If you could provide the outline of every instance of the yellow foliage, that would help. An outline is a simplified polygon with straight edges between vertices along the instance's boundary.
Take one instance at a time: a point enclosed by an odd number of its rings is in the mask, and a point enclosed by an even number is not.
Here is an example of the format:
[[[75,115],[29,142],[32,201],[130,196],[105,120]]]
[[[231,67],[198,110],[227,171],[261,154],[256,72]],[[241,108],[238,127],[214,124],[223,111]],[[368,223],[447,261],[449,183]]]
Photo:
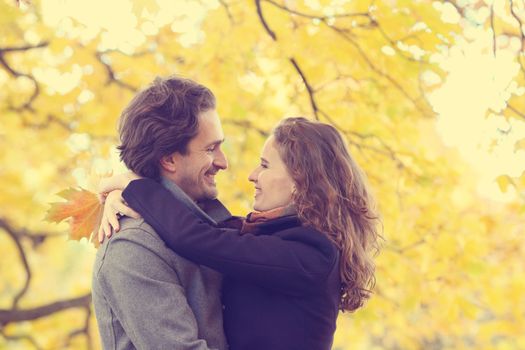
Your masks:
[[[383,218],[383,250],[376,260],[376,286],[369,302],[354,314],[340,314],[333,349],[525,349],[525,272],[522,261],[524,254],[525,174],[502,174],[494,181],[504,193],[516,197],[506,204],[488,201],[476,192],[475,174],[456,151],[445,146],[436,130],[434,114],[424,95],[432,90],[420,81],[427,69],[444,80],[446,76],[432,58],[463,35],[461,25],[443,21],[441,5],[453,16],[457,10],[450,2],[397,0],[315,1],[260,1],[261,13],[254,2],[223,1],[205,2],[192,0],[184,3],[195,10],[189,15],[171,14],[172,7],[155,0],[133,0],[121,15],[131,16],[130,27],[110,28],[111,22],[96,28],[78,13],[54,22],[50,15],[60,16],[60,9],[46,9],[51,2],[32,1],[18,8],[14,1],[0,1],[0,256],[0,309],[28,309],[89,294],[95,247],[86,241],[66,241],[69,225],[44,222],[45,213],[58,191],[68,187],[93,189],[93,178],[118,165],[113,150],[118,141],[117,122],[122,110],[136,92],[158,75],[178,74],[195,79],[214,90],[226,137],[224,148],[231,167],[217,176],[221,199],[234,214],[245,215],[252,207],[253,186],[246,179],[257,162],[264,137],[283,116],[304,115],[334,124],[344,133],[352,154],[366,172]],[[5,324],[0,337],[0,348],[18,349],[39,348],[100,349],[95,317],[84,307],[75,307],[37,319]],[[519,89],[525,82],[520,74],[501,114],[509,120],[522,120],[525,101]],[[496,16],[496,30],[520,34],[507,4]],[[468,16],[490,9],[482,2],[462,14]],[[26,259],[32,275],[26,291],[27,278],[22,256]],[[524,149],[523,139],[513,146],[517,153]],[[504,40],[498,37],[498,50],[506,50]],[[515,7],[524,19],[523,8],[515,1]],[[68,335],[79,329],[78,335],[68,340]],[[115,25],[125,23],[115,16]],[[161,22],[160,28],[147,28]]]

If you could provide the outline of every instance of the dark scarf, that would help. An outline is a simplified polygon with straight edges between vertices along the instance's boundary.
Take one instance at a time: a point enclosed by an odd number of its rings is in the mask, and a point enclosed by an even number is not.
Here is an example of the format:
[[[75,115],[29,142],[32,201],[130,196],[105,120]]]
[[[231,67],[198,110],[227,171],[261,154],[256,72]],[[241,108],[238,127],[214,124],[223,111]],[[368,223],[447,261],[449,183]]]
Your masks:
[[[255,211],[248,214],[246,218],[238,217],[234,217],[221,223],[220,223],[219,227],[233,228],[240,230],[240,234],[251,233],[256,233],[260,225],[269,221],[277,219],[282,217],[296,214],[296,209],[290,205],[285,207],[280,207],[266,211],[258,212],[260,211]]]

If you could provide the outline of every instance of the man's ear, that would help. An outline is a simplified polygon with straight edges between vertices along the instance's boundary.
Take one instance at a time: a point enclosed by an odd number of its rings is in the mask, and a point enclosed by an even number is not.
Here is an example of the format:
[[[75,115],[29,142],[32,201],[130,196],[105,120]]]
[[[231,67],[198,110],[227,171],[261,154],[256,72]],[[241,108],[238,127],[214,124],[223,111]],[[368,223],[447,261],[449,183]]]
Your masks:
[[[178,162],[177,161],[179,155],[176,153],[172,153],[172,154],[165,156],[163,156],[160,160],[160,165],[163,170],[169,173],[175,173],[176,171]]]

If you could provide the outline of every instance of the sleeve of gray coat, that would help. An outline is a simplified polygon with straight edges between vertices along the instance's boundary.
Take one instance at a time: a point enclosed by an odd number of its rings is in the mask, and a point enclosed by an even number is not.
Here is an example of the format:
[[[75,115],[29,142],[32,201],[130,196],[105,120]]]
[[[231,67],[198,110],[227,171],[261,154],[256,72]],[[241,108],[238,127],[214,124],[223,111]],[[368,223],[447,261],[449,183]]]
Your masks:
[[[106,250],[103,262],[96,273],[96,277],[106,299],[127,334],[137,349],[209,350],[206,341],[199,339],[196,319],[187,302],[186,296],[175,271],[170,266],[155,250],[154,238],[147,233],[140,230],[132,229],[127,232],[121,232],[110,239],[109,245]]]

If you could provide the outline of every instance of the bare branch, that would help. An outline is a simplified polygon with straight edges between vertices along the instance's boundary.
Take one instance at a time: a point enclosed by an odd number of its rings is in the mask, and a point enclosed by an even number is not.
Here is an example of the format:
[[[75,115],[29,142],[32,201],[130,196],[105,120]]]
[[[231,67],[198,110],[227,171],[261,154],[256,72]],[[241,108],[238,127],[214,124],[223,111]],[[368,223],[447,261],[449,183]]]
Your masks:
[[[322,20],[322,21],[331,19],[332,18],[339,18],[360,17],[366,17],[371,19],[371,15],[368,12],[336,14],[329,16],[321,16],[303,13],[289,8],[284,5],[279,4],[272,0],[263,0],[277,7],[290,13],[291,14],[306,18]]]
[[[275,42],[277,39],[276,35],[271,29],[267,23],[262,13],[262,10],[260,0],[255,0],[255,3],[257,8],[257,12],[260,20],[262,24],[266,31]]]
[[[45,47],[49,45],[49,42],[46,41],[36,45],[28,45],[16,47],[8,47],[0,48],[0,65],[12,76],[16,78],[21,77],[25,77],[29,79],[33,82],[34,86],[34,91],[28,100],[21,106],[16,108],[18,111],[26,109],[32,111],[33,111],[32,105],[33,101],[37,98],[40,92],[40,88],[38,82],[32,75],[20,72],[11,67],[5,58],[5,54],[9,53],[18,52],[22,52]]]
[[[35,349],[40,350],[42,349],[33,337],[29,335],[14,335],[6,334],[4,330],[0,327],[0,334],[7,340],[18,341],[25,340],[32,344]]]
[[[15,296],[13,300],[12,307],[13,309],[17,307],[19,301],[28,290],[30,282],[32,276],[31,272],[26,255],[25,251],[20,240],[20,237],[14,232],[16,232],[6,221],[0,220],[0,227],[12,238],[19,253],[21,262],[23,267],[25,271],[26,276],[24,284],[22,288]],[[2,323],[0,319],[0,324]]]
[[[445,3],[448,3],[454,6],[458,12],[462,17],[465,17],[465,12],[463,8],[456,3],[456,1],[450,0],[444,0]]]
[[[88,294],[75,298],[55,302],[45,305],[29,309],[0,309],[0,324],[4,325],[9,323],[35,320],[65,310],[72,308],[77,308],[81,307],[85,308],[89,307],[91,300],[91,295],[89,292]]]
[[[417,100],[408,94],[401,85],[393,78],[389,75],[385,73],[375,66],[365,52],[357,42],[351,37],[346,33],[339,28],[330,26],[328,26],[347,41],[353,46],[355,47],[360,55],[366,63],[374,72],[383,77],[387,80],[404,96],[410,101],[411,101],[415,108],[421,112],[425,116],[429,116],[428,110],[426,111],[418,104]]]
[[[36,45],[26,45],[18,47],[10,47],[0,48],[0,55],[4,54],[2,53],[13,52],[26,51],[34,49],[41,48],[45,47],[49,45],[49,41],[45,41]]]
[[[72,340],[76,337],[80,335],[82,335],[86,336],[87,342],[87,347],[88,349],[92,349],[92,341],[89,330],[90,329],[89,325],[92,312],[91,311],[91,307],[88,305],[86,308],[86,315],[83,327],[74,330],[70,332],[65,342],[64,348],[69,348],[70,345]]]
[[[388,158],[394,161],[399,169],[406,169],[405,165],[397,155],[399,152],[395,151],[380,138],[375,135],[370,134],[368,135],[363,134],[350,130],[346,130],[340,127],[327,113],[323,111],[319,111],[319,113],[341,132],[346,135],[350,144],[358,148],[359,150],[366,149],[372,152]],[[375,147],[365,143],[367,139],[372,139],[376,140],[380,144],[382,148]],[[357,137],[361,142],[354,141]]]
[[[509,104],[507,104],[507,107],[516,114],[522,118],[525,119],[525,113],[518,110],[516,108]]]
[[[219,0],[219,2],[221,5],[225,10],[229,19],[232,24],[235,22],[234,19],[234,18],[231,12],[228,4],[223,0]]]
[[[119,86],[132,92],[137,92],[138,89],[116,78],[116,75],[113,69],[108,63],[104,62],[103,55],[103,53],[97,52],[95,55],[97,59],[105,68],[108,75],[108,79],[106,83],[106,85],[113,83],[117,84]]]
[[[4,218],[0,218],[0,229],[3,229],[12,239],[19,253],[21,262],[25,272],[26,278],[23,286],[19,292],[14,297],[12,305],[12,309],[16,309],[20,300],[27,292],[29,288],[32,275],[25,251],[21,241],[23,239],[27,239],[31,241],[33,247],[36,247],[44,242],[45,239],[52,237],[63,236],[63,234],[57,234],[55,235],[46,233],[36,232],[31,233],[24,229],[16,229]]]
[[[315,119],[319,120],[318,112],[319,110],[316,103],[314,95],[314,90],[311,85],[308,81],[304,73],[301,69],[297,62],[297,61],[294,57],[290,57],[289,60],[292,64],[297,72],[300,76],[307,90],[314,115]],[[261,22],[267,32],[272,38],[275,41],[277,41],[277,37],[275,33],[270,28],[266,21],[262,12],[261,3],[260,5],[260,0],[255,0],[257,8],[257,12]],[[271,3],[275,5],[272,1]]]
[[[71,132],[75,129],[70,124],[51,114],[47,114],[47,119],[45,122],[39,123],[30,122],[30,121],[24,119],[23,122],[24,127],[35,129],[43,129],[48,128],[50,124],[54,123],[60,126],[66,130]],[[17,109],[13,108],[11,110],[18,111]]]
[[[295,58],[289,58],[290,61],[300,76],[308,92],[309,97],[311,106],[316,120],[320,120],[318,115],[319,109],[316,102],[314,95],[314,91],[307,79],[305,75],[299,66]]]
[[[64,233],[58,233],[54,234],[50,233],[29,231],[25,229],[16,229],[4,218],[0,217],[0,227],[9,232],[13,235],[17,237],[17,239],[26,239],[31,241],[33,247],[36,247],[42,243],[47,239],[50,238],[62,237],[68,234]]]
[[[262,137],[266,138],[269,136],[269,132],[263,129],[257,127],[251,123],[247,120],[237,120],[225,119],[221,119],[222,123],[224,124],[228,124],[253,130],[259,133]]]
[[[28,74],[22,73],[15,70],[9,65],[2,53],[0,53],[0,65],[4,67],[10,75],[16,78],[21,77],[25,77],[29,79],[33,82],[34,86],[34,92],[25,103],[18,107],[14,107],[15,111],[27,110],[34,111],[31,105],[32,105],[33,101],[37,98],[40,92],[40,88],[38,83],[34,77]]]
[[[521,51],[524,51],[525,49],[525,30],[523,27],[523,23],[522,21],[515,11],[514,6],[513,0],[509,0],[510,2],[510,9],[512,17],[517,21],[520,33],[521,41]]]
[[[428,62],[424,60],[419,60],[414,58],[407,55],[401,50],[398,47],[395,40],[391,39],[380,24],[379,22],[375,21],[377,27],[382,36],[388,41],[391,47],[403,58],[407,60],[412,62],[423,63],[428,64]],[[403,38],[403,40],[396,40],[398,41],[402,41],[407,39],[408,38],[413,38],[418,39],[417,36],[413,35],[408,35]]]
[[[521,69],[521,70],[525,75],[525,63],[524,65],[522,54],[523,56],[525,53],[525,32],[524,25],[522,21],[515,11],[514,6],[513,0],[510,0],[510,9],[512,17],[518,22],[519,32],[520,30],[521,48],[520,52],[521,51],[522,55],[518,54],[518,61],[520,65]]]

